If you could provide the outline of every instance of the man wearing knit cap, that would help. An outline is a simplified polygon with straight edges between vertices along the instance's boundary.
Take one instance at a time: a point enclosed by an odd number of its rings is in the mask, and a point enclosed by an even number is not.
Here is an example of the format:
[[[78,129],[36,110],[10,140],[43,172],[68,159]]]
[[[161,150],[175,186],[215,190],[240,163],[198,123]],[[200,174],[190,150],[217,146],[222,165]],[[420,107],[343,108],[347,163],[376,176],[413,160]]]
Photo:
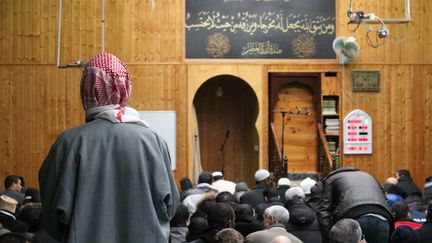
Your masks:
[[[277,189],[279,197],[279,198],[284,205],[286,202],[285,197],[285,193],[291,186],[291,181],[287,178],[280,178],[277,183]]]
[[[264,190],[269,186],[270,182],[269,177],[270,179],[270,172],[264,169],[259,169],[261,170],[256,171],[255,176],[256,186],[248,192],[244,194],[240,197],[240,203],[243,204],[248,204],[252,206],[254,208],[256,208],[258,204],[263,203],[265,202],[263,194]]]
[[[249,191],[249,188],[247,184],[245,183],[247,182],[240,182],[238,183],[237,183],[235,187],[235,191],[234,195],[236,198],[239,203],[240,201],[240,197],[244,194]]]
[[[303,190],[305,194],[310,194],[310,190],[316,183],[317,182],[309,177],[308,177],[304,179],[300,182],[300,186]]]
[[[167,143],[144,121],[140,119],[137,111],[127,106],[131,91],[131,78],[128,70],[121,60],[112,54],[104,53],[96,56],[89,61],[83,73],[81,81],[81,97],[85,115],[85,124],[69,130],[60,135],[51,148],[39,171],[39,181],[42,201],[44,226],[50,235],[63,242],[121,242],[125,243],[142,242],[168,242],[170,231],[170,220],[175,212],[179,197],[171,169],[171,163]]]
[[[309,201],[310,196],[311,192],[311,189],[316,183],[317,182],[309,177],[307,177],[301,181],[299,185],[303,190],[305,194],[305,201]]]
[[[213,179],[212,187],[218,191],[219,193],[222,192],[226,191],[231,193],[232,194],[236,193],[235,192],[235,187],[237,185],[233,182],[228,180],[225,180],[223,175],[222,172],[218,171],[216,171],[212,173]]]

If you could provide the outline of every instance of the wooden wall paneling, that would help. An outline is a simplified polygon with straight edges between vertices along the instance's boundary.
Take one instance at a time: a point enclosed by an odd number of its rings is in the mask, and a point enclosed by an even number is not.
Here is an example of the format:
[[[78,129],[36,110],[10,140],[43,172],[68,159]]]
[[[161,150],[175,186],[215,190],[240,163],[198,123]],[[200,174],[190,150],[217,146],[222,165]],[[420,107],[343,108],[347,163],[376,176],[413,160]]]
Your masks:
[[[428,103],[427,93],[429,82],[425,80],[428,75],[427,71],[416,71],[412,65],[382,65],[378,66],[372,65],[358,65],[344,73],[346,86],[343,104],[345,114],[356,108],[364,109],[373,118],[373,152],[372,156],[356,155],[344,155],[344,165],[352,165],[371,172],[383,182],[388,176],[393,176],[395,171],[402,168],[410,169],[416,182],[421,186],[424,179],[430,174],[430,170],[425,170],[421,166],[423,158],[430,157],[430,152],[425,144],[430,143],[425,140],[424,134],[428,132],[425,125],[419,123],[427,121],[420,118],[429,113],[431,109]],[[357,92],[351,92],[351,83],[350,70],[372,70],[379,69],[381,76],[381,91],[377,93]],[[424,66],[426,70],[431,68]]]
[[[163,28],[160,37],[160,61],[181,61],[181,41],[182,37],[181,32],[183,25],[183,20],[182,16],[181,11],[183,7],[179,5],[177,0],[165,0],[162,6],[162,16],[160,19],[160,23]]]
[[[46,16],[43,23],[46,28],[46,32],[42,32],[44,35],[44,43],[43,47],[47,49],[46,52],[46,56],[43,60],[48,63],[57,63],[57,44],[58,30],[57,32],[58,26],[58,20],[57,11],[58,5],[48,1],[43,1],[45,7],[46,7],[44,16]]]
[[[321,73],[321,91],[322,95],[341,95],[342,87],[342,83],[340,79],[342,79],[337,75],[341,76],[338,72],[334,72],[332,71],[328,73],[335,73],[335,76],[326,76],[326,72]]]
[[[22,14],[20,18],[19,17],[17,32],[16,34],[20,37],[25,37],[23,38],[19,38],[19,44],[20,44],[18,49],[19,58],[21,63],[25,63],[27,60],[26,61],[26,56],[28,52],[28,45],[27,47],[28,41],[28,37],[27,33],[28,29],[28,26],[31,25],[31,22],[28,15],[29,2],[25,2],[25,3],[20,5],[20,11]]]
[[[172,80],[175,84],[174,92],[175,102],[175,106],[177,122],[176,130],[177,134],[176,144],[177,148],[177,168],[175,172],[175,178],[178,183],[182,177],[188,175],[188,165],[191,161],[188,158],[188,125],[188,120],[187,86],[187,75],[186,71],[187,69],[186,65],[176,65],[172,67],[173,71],[171,77],[167,77],[167,80]]]
[[[113,8],[117,11],[108,12],[109,14],[107,21],[110,27],[107,33],[108,37],[109,49],[116,53],[122,53],[125,57],[125,61],[138,62],[148,62],[171,61],[176,58],[178,62],[181,53],[179,47],[181,40],[181,13],[178,6],[174,4],[166,4],[156,1],[139,2],[119,1],[112,1],[107,7],[108,11]],[[126,10],[130,12],[130,15],[123,14]]]
[[[44,91],[49,72],[47,71],[48,67],[44,66],[38,66],[36,72],[32,75],[33,79],[31,83],[27,85],[31,87],[32,93],[31,105],[32,105],[30,114],[32,114],[32,125],[31,129],[33,134],[30,136],[32,141],[32,147],[28,150],[31,154],[29,170],[23,176],[26,180],[27,187],[32,186],[38,188],[38,171],[39,167],[46,156],[50,145],[46,142],[46,137],[48,137],[46,131],[46,120],[49,116],[45,113],[46,109],[43,102],[44,96]]]
[[[41,6],[41,2],[39,1],[32,1],[31,11],[32,11],[31,21],[32,23],[31,30],[32,40],[29,44],[29,48],[32,50],[30,58],[34,64],[35,63],[38,62],[39,64],[42,60],[41,59]]]
[[[154,65],[144,66],[134,66],[129,66],[129,71],[131,72],[133,81],[132,96],[130,102],[135,107],[141,110],[147,109],[152,110],[159,110],[163,108],[163,98],[162,93],[164,89],[162,77],[162,67]],[[169,85],[167,89],[171,88]]]
[[[375,66],[371,65],[365,68],[372,70],[379,70],[381,82],[380,85],[380,92],[375,95],[377,106],[376,110],[374,110],[373,127],[373,153],[377,155],[373,162],[376,166],[377,175],[383,180],[392,175],[392,164],[391,160],[392,152],[389,146],[392,142],[391,125],[390,120],[388,115],[391,111],[391,91],[390,87],[392,82],[388,82],[388,73],[389,71],[382,66]]]
[[[295,73],[299,73],[314,72],[316,73],[330,71],[336,71],[341,70],[343,66],[339,64],[337,60],[329,60],[331,61],[320,62],[314,63],[313,61],[304,63],[297,63],[275,64],[268,64],[266,65],[266,69],[268,73],[288,72]]]
[[[415,161],[419,161],[413,165],[415,166],[411,172],[417,177],[421,177],[422,172],[427,168],[427,164],[425,162],[427,143],[424,139],[422,134],[428,133],[426,129],[428,121],[426,120],[428,115],[427,100],[427,83],[420,76],[426,76],[424,71],[420,70],[419,68],[411,67],[411,73],[419,73],[419,78],[414,78],[412,81],[412,87],[411,91],[412,101],[411,116],[412,130],[409,143],[411,144],[412,150],[411,155],[408,155],[409,163],[413,163]]]
[[[158,59],[156,60],[166,62],[181,61],[182,53],[183,48],[182,47],[184,17],[182,12],[183,6],[183,1],[171,0],[165,0],[163,4],[161,5],[160,16],[157,23],[155,23],[155,29],[159,31],[158,38],[155,38],[151,36],[146,37],[153,39],[160,47]]]
[[[23,71],[26,69],[33,69],[30,67],[25,67],[21,66],[16,69],[16,73],[14,74],[15,82],[16,93],[14,95],[14,103],[11,105],[16,109],[12,109],[11,111],[15,121],[15,138],[14,145],[17,151],[17,155],[14,160],[15,166],[15,171],[20,171],[22,172],[28,170],[28,166],[30,161],[30,156],[32,149],[32,145],[33,133],[31,128],[33,112],[31,110],[32,90],[28,88],[29,86],[28,84],[32,82],[33,75],[29,75],[29,73]],[[21,151],[25,148],[29,148],[25,151]]]
[[[2,178],[8,174],[12,171],[12,162],[11,157],[13,156],[12,147],[11,135],[12,131],[11,127],[12,121],[12,116],[10,112],[11,102],[12,97],[10,95],[12,91],[12,81],[10,75],[10,69],[6,66],[0,66],[0,73],[2,78],[0,80],[0,111],[2,115],[0,118],[1,122],[0,131],[0,162],[1,174]]]
[[[357,31],[349,31],[347,23],[349,18],[346,15],[346,9],[349,3],[342,1],[338,1],[338,16],[340,23],[338,35],[343,36],[355,36],[361,47],[361,57],[352,63],[381,63],[385,62],[398,63],[404,62],[411,63],[420,63],[429,62],[431,54],[430,52],[424,52],[422,46],[427,46],[431,41],[431,34],[428,17],[427,13],[431,11],[431,3],[428,1],[415,0],[411,2],[411,16],[414,21],[404,24],[394,24],[390,23],[386,24],[390,32],[390,36],[386,40],[385,44],[377,48],[370,47],[366,42],[366,28],[360,25]],[[353,1],[353,10],[357,11],[361,10],[367,13],[373,13],[382,18],[404,18],[405,0],[398,0],[396,1]],[[374,29],[380,29],[380,24],[369,25]]]
[[[18,171],[17,169],[19,163],[22,163],[21,156],[24,152],[18,152],[20,149],[20,143],[24,143],[26,141],[20,141],[23,137],[17,133],[21,132],[25,130],[25,128],[21,126],[23,125],[23,121],[27,115],[25,112],[22,112],[18,109],[22,109],[19,103],[19,100],[23,100],[19,88],[23,86],[18,83],[22,81],[20,75],[21,71],[19,67],[11,70],[12,87],[10,95],[11,95],[11,102],[10,107],[16,109],[10,109],[11,117],[12,120],[10,129],[12,129],[11,140],[11,148],[10,146],[12,156],[10,157],[11,165],[10,169],[13,171]],[[25,114],[21,119],[17,120],[19,114]]]
[[[18,1],[14,1],[13,3],[12,10],[13,8],[12,12],[11,31],[12,39],[11,48],[12,52],[11,53],[11,61],[15,62],[19,62],[21,56],[20,54],[22,43],[23,38],[19,36],[18,31],[19,31],[20,23],[19,21],[22,14],[21,11],[21,5]]]
[[[27,27],[26,33],[29,37],[26,44],[26,48],[28,48],[26,57],[31,63],[40,62],[40,20],[41,13],[40,12],[40,1],[31,1],[28,7],[27,12],[29,12],[29,18],[28,20],[30,24]]]
[[[10,2],[4,1],[0,1],[0,54],[1,52],[0,59],[0,63],[4,63],[8,60],[10,59],[11,53],[10,55],[11,50],[10,45],[11,33],[10,35],[11,23],[11,15],[12,9],[10,6]]]
[[[72,45],[74,45],[73,41],[73,37],[75,34],[78,26],[73,26],[75,22],[73,14],[73,8],[75,7],[72,5],[80,2],[76,1],[74,2],[71,1],[67,2],[63,2],[62,11],[61,29],[60,30],[61,34],[60,53],[61,58],[60,59],[60,64],[73,63]],[[57,9],[59,7],[57,4]],[[58,22],[59,15],[57,19]],[[57,25],[57,29],[59,28]]]
[[[412,144],[412,154],[408,157],[410,165],[413,167],[412,172],[414,178],[418,185],[422,187],[424,183],[424,179],[429,176],[432,175],[430,163],[432,157],[431,146],[431,139],[427,139],[431,137],[431,123],[430,119],[432,110],[430,101],[431,91],[431,66],[421,66],[417,67],[412,67],[415,78],[413,81],[413,87],[412,94],[413,98],[412,111],[412,129],[413,129],[410,143]]]
[[[34,47],[39,49],[38,57],[36,58],[36,62],[43,63],[48,63],[50,60],[50,50],[52,50],[51,53],[52,53],[51,62],[54,63],[54,59],[53,59],[55,55],[54,50],[56,50],[56,45],[55,47],[53,41],[54,37],[53,33],[53,29],[50,29],[50,25],[55,24],[55,19],[51,20],[50,12],[51,6],[48,1],[39,1],[39,9],[38,30],[37,34],[38,34],[40,39],[39,46]]]
[[[429,173],[424,176],[428,176],[432,174],[432,142],[430,138],[432,138],[432,81],[431,83],[432,77],[432,66],[428,65],[428,66],[424,65],[426,66],[422,66],[415,68],[424,75],[419,76],[420,82],[424,83],[424,90],[425,94],[425,98],[423,103],[425,108],[425,113],[417,115],[420,120],[423,118],[426,124],[424,129],[419,136],[423,136],[423,142],[421,146],[424,156],[423,160],[421,162],[421,168],[423,168],[420,172]]]
[[[147,1],[145,2],[136,2],[132,4],[132,2],[125,2],[125,8],[130,9],[131,15],[128,17],[131,19],[125,19],[131,29],[129,31],[131,32],[121,33],[115,33],[122,35],[130,35],[130,52],[125,54],[130,61],[142,61],[146,60],[146,48],[152,46],[147,37],[145,36],[151,34],[152,30],[151,29],[153,14],[149,14],[148,8],[152,1]],[[132,6],[126,6],[127,3]],[[148,51],[147,50],[148,54],[152,51]]]
[[[178,99],[183,97],[177,97],[177,92],[185,92],[182,87],[185,77],[184,70],[184,66],[166,65],[129,65],[128,68],[131,73],[133,82],[132,95],[130,102],[139,109],[156,110],[162,110],[175,109],[177,100]]]
[[[426,46],[429,42],[430,45],[430,39],[432,36],[432,32],[426,32],[424,28],[429,24],[430,18],[427,17],[427,13],[423,12],[424,5],[430,5],[430,1],[413,0],[411,3],[411,15],[413,19],[412,23],[407,24],[407,29],[403,30],[405,32],[400,34],[398,39],[402,39],[400,53],[402,57],[401,61],[405,60],[409,63],[418,63],[431,62],[427,59],[423,59],[426,52],[424,52],[422,47]],[[393,36],[396,37],[397,32],[395,32]],[[403,29],[402,26],[399,28]]]
[[[105,34],[106,34],[106,50],[122,57],[124,62],[143,62],[149,60],[150,50],[155,47],[151,43],[149,36],[152,36],[151,24],[152,24],[153,13],[150,11],[151,7],[151,1],[142,2],[124,1],[110,1],[106,6],[106,21],[107,26]]]
[[[93,56],[101,52],[101,1],[63,1],[62,12],[61,35],[60,64],[65,64],[72,63],[78,60],[87,60]],[[51,19],[48,21],[54,21],[55,25],[49,28],[55,27],[52,33],[55,38],[51,48],[55,48],[55,61],[57,61],[58,29],[58,6],[57,3],[50,14],[54,14],[55,19]]]
[[[384,173],[383,169],[388,168],[390,159],[389,157],[385,156],[386,147],[394,141],[393,135],[388,128],[389,125],[385,118],[390,111],[386,106],[391,104],[387,94],[386,79],[386,71],[381,69],[381,92],[352,92],[346,88],[346,93],[350,93],[349,96],[344,96],[343,106],[345,115],[355,109],[362,109],[371,116],[373,124],[373,151],[371,155],[344,155],[343,165],[348,166],[354,166],[370,172],[384,179],[391,175],[383,175]],[[356,70],[377,70],[376,66],[372,65],[367,66],[355,66],[347,72],[345,74],[345,87],[349,87],[351,90],[351,71]],[[387,155],[391,156],[392,152]]]
[[[65,70],[57,69],[58,72],[62,72],[67,75],[64,76],[65,82],[65,128],[71,128],[84,123],[85,121],[84,110],[82,104],[80,93],[80,83],[82,75],[81,69],[77,68],[72,68]],[[47,68],[53,71],[55,71],[53,66]]]
[[[177,182],[184,176],[188,174],[187,170],[188,166],[187,149],[187,110],[186,99],[187,95],[186,74],[186,65],[127,65],[132,76],[133,83],[132,94],[129,105],[138,110],[175,110],[177,123],[176,128],[177,137],[176,141],[177,151],[177,167],[175,174]]]
[[[405,128],[404,119],[405,108],[403,103],[404,101],[403,90],[404,88],[402,80],[397,79],[395,67],[389,67],[390,69],[386,79],[388,83],[392,80],[396,80],[393,82],[391,82],[391,98],[392,96],[391,105],[390,118],[391,128],[390,133],[391,137],[392,151],[391,162],[394,163],[399,167],[408,168],[407,161],[403,161],[403,154],[406,153],[406,149],[403,147],[404,143],[404,132]]]
[[[265,98],[260,101],[262,105],[259,105],[259,109],[258,112],[262,114],[261,119],[263,126],[260,132],[258,125],[256,127],[258,130],[258,135],[260,143],[259,150],[259,158],[260,162],[260,166],[265,165],[264,169],[269,169],[269,160],[268,156],[269,152],[269,136],[270,132],[269,123],[269,101],[268,97],[269,91],[269,78],[268,65],[262,65],[261,81],[260,86],[261,87],[260,91],[260,95]]]

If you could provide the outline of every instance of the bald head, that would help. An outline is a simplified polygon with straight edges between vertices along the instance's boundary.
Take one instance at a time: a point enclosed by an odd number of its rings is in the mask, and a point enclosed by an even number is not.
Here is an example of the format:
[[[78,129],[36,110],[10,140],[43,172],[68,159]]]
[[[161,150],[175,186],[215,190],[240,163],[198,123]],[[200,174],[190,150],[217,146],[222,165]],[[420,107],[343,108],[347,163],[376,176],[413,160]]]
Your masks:
[[[278,236],[274,238],[273,239],[271,242],[272,243],[292,243],[292,242],[288,237],[281,235],[282,236]]]

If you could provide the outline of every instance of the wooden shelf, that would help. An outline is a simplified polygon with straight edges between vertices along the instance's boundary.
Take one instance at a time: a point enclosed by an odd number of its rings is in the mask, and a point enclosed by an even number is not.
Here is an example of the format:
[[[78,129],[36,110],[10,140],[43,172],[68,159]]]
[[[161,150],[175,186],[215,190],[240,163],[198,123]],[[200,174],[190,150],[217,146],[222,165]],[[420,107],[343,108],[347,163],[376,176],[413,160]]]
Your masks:
[[[340,106],[339,108],[340,102],[340,95],[329,94],[331,95],[322,95],[322,111],[321,118],[322,120],[324,133],[330,153],[334,157],[339,155],[336,153],[340,153],[341,137],[341,131],[342,127],[341,125]],[[323,113],[327,111],[329,113]],[[326,131],[329,130],[329,133]]]
[[[331,116],[335,117],[339,117],[341,115],[339,114],[322,114],[323,117],[333,117]]]

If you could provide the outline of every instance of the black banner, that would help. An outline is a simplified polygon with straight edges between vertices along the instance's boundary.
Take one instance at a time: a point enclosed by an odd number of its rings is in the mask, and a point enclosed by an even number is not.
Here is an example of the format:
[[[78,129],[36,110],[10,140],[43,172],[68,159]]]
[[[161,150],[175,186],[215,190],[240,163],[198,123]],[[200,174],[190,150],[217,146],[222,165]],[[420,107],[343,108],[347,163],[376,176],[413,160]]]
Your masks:
[[[186,38],[186,59],[211,59],[215,58],[230,59],[335,59],[336,56],[332,48],[332,43],[336,35],[335,16],[335,0],[186,0],[185,34]]]

